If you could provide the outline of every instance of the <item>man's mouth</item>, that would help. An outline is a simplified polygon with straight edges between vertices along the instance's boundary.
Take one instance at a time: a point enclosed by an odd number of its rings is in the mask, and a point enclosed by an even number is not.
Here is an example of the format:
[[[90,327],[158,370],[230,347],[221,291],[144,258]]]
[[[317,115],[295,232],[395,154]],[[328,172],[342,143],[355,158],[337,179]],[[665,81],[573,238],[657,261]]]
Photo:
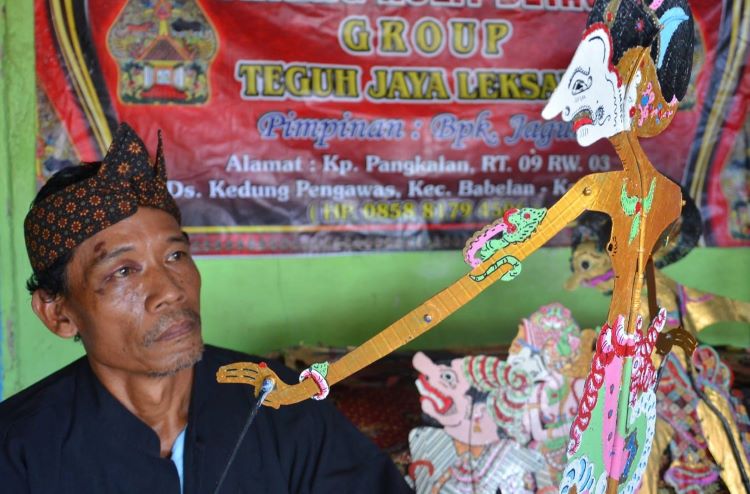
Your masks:
[[[575,132],[581,127],[585,125],[589,125],[593,124],[593,121],[590,110],[586,108],[579,111],[573,118],[572,130]]]
[[[154,340],[157,342],[163,342],[173,340],[181,337],[192,332],[195,327],[193,320],[185,319],[171,325]]]
[[[144,343],[147,347],[155,343],[168,341],[177,339],[200,330],[200,316],[194,310],[188,309],[181,309],[171,313],[163,315],[155,326],[144,335]]]
[[[436,412],[442,415],[449,411],[453,406],[453,399],[441,392],[430,384],[425,375],[421,374],[416,382],[416,385],[420,394],[420,402],[425,401],[429,401],[433,406]]]

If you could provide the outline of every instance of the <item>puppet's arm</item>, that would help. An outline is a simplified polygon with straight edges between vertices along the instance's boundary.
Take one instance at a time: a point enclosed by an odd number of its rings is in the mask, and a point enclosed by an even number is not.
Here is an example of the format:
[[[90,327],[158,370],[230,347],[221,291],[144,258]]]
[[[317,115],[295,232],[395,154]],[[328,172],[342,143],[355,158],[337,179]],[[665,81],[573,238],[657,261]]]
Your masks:
[[[428,331],[471,300],[495,282],[518,268],[518,263],[543,245],[585,210],[595,208],[602,199],[600,192],[607,188],[608,183],[620,183],[615,177],[619,172],[588,175],[582,178],[554,205],[546,213],[536,229],[519,242],[493,246],[491,255],[469,273],[410,312],[361,345],[331,364],[317,364],[303,374],[312,378],[293,385],[285,384],[267,367],[245,362],[223,366],[217,373],[217,381],[222,382],[239,382],[253,385],[256,389],[256,395],[264,378],[271,377],[275,379],[276,387],[263,404],[276,408],[280,406],[299,402],[312,397],[323,398],[327,393],[329,387],[360,370]]]

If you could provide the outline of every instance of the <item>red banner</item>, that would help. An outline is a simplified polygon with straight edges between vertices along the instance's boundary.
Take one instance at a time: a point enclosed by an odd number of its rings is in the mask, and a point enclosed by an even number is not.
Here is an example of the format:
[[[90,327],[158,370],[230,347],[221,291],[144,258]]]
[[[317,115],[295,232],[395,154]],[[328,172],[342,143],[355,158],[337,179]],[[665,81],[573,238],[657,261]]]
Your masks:
[[[549,207],[582,175],[620,167],[611,145],[604,140],[584,149],[577,144],[569,123],[542,120],[540,113],[577,46],[590,8],[590,0],[296,0],[292,1],[36,0],[36,40],[39,106],[38,172],[41,179],[67,164],[101,159],[117,121],[128,121],[154,151],[157,129],[163,129],[171,192],[177,200],[198,254],[298,253],[381,250],[453,249],[462,247],[469,234],[516,206]],[[749,179],[750,126],[746,115],[750,89],[745,41],[750,20],[733,2],[692,1],[697,35],[692,84],[670,129],[643,144],[652,162],[664,173],[686,186],[703,211],[706,242],[718,246],[750,245]],[[552,243],[563,244],[568,240],[563,232]]]

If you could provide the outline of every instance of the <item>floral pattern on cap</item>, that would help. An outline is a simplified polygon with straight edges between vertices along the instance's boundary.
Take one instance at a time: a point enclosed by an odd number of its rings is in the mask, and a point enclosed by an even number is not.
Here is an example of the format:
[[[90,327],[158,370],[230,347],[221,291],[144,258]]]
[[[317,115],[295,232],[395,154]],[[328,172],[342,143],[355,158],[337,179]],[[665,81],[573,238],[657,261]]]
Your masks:
[[[179,223],[181,219],[180,211],[168,190],[161,135],[159,134],[155,163],[151,165],[144,143],[127,123],[121,123],[97,173],[91,177],[71,185],[45,198],[32,206],[24,222],[25,240],[30,261],[35,274],[44,271],[87,239],[114,224],[136,213],[138,207],[150,207],[160,209],[172,215]],[[92,166],[87,163],[80,166]]]

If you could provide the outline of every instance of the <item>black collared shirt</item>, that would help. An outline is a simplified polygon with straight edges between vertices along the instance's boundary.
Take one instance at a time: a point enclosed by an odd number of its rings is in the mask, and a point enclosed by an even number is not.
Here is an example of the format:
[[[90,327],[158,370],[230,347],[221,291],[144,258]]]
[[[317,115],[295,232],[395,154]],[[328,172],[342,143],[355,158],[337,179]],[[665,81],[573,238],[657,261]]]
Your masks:
[[[0,404],[0,491],[4,493],[63,494],[143,493],[180,494],[178,474],[172,460],[160,457],[160,442],[155,432],[131,413],[102,386],[84,357]],[[392,493],[409,492],[405,482],[389,459],[328,403],[311,401],[275,409],[262,407],[245,438],[221,490],[221,494],[254,493]],[[215,372],[222,365],[237,361],[256,361],[260,359],[207,345],[202,361],[196,365],[184,451],[184,494],[212,494],[255,400],[249,385],[216,383]],[[295,379],[292,372],[269,363],[283,380],[290,383]]]

